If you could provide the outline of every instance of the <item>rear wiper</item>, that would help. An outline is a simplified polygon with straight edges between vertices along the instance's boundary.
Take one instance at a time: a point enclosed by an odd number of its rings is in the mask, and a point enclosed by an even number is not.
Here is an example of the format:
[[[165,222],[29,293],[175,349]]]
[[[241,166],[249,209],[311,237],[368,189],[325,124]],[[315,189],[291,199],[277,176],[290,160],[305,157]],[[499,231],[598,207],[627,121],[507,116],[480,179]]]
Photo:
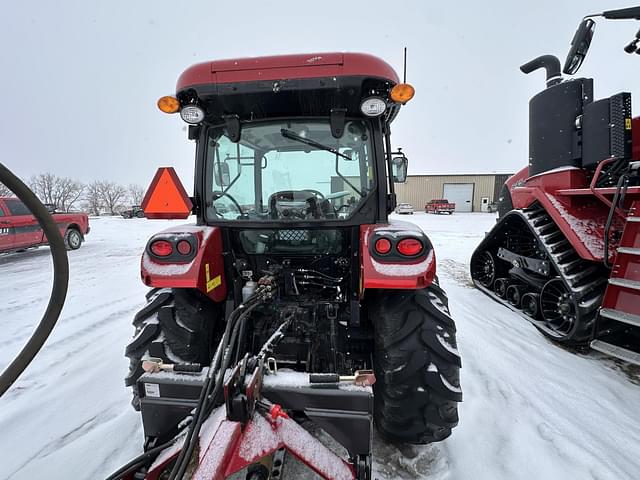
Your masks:
[[[347,160],[352,160],[350,157],[341,153],[337,150],[331,147],[322,144],[318,142],[301,136],[292,131],[283,128],[281,131],[282,136],[289,139],[303,143],[316,148],[322,150],[330,152]]]

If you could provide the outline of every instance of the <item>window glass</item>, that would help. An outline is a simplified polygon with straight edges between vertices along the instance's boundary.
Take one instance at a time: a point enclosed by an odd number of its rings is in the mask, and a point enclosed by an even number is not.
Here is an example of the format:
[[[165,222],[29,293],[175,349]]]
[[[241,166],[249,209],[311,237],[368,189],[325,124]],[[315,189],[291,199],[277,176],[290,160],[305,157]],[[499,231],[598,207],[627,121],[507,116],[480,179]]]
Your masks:
[[[10,215],[16,216],[23,215],[31,215],[31,213],[27,207],[20,201],[16,199],[5,199],[5,204],[9,211]]]
[[[210,189],[207,216],[211,220],[306,221],[348,218],[359,206],[362,201],[375,186],[371,156],[371,141],[369,131],[364,121],[347,121],[344,135],[337,139],[332,136],[328,120],[282,120],[243,124],[240,142],[234,143],[221,131],[214,132],[207,145],[207,166]]]

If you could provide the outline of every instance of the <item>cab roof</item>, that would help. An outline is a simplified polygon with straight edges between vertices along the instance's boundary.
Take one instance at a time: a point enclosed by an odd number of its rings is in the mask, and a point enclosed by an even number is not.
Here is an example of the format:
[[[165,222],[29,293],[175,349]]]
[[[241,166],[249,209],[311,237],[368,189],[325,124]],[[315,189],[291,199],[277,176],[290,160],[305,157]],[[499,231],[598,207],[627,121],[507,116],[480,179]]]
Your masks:
[[[398,75],[390,65],[381,59],[372,55],[363,53],[344,53],[335,52],[327,53],[298,54],[219,60],[195,64],[184,71],[179,78],[176,87],[176,93],[195,86],[290,79],[303,79],[329,77],[364,77],[380,79],[393,84],[399,83]]]

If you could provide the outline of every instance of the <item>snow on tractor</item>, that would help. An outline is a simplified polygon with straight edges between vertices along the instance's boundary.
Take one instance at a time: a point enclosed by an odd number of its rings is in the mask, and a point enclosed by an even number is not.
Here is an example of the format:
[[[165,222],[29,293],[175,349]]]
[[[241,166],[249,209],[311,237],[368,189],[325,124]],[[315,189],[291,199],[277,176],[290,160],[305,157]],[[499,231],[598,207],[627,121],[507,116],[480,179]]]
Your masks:
[[[541,68],[546,69],[547,87],[531,99],[529,106],[530,117],[529,166],[510,178],[503,187],[498,207],[499,220],[474,253],[471,260],[471,275],[476,286],[494,299],[513,309],[535,325],[543,334],[561,344],[573,346],[586,346],[631,363],[640,364],[640,118],[632,118],[630,93],[621,93],[595,101],[592,78],[561,79],[559,59],[548,54],[522,65],[521,70],[527,74]],[[575,75],[586,55],[595,27],[594,17],[601,16],[607,19],[640,19],[640,6],[586,17],[578,27],[563,69],[566,75]],[[624,51],[639,53],[640,31]]]
[[[423,444],[443,440],[458,423],[457,403],[463,399],[459,381],[460,358],[456,346],[456,327],[450,315],[447,297],[437,281],[434,249],[427,236],[414,224],[388,220],[397,203],[393,183],[406,180],[407,157],[391,153],[390,124],[415,92],[386,62],[367,54],[323,53],[214,61],[191,66],[179,77],[175,97],[162,97],[157,105],[166,113],[178,113],[189,125],[188,138],[196,141],[194,196],[189,199],[172,168],[160,168],[142,204],[147,218],[184,218],[194,212],[196,224],[170,228],[150,238],[142,259],[142,281],[150,287],[146,305],[134,318],[135,335],[125,350],[131,366],[125,382],[133,391],[133,406],[142,412],[146,452],[109,478],[223,478],[245,469],[251,479],[280,478],[287,473],[283,455],[293,455],[325,479],[371,479],[372,425],[389,441]],[[297,422],[309,420],[329,433],[347,452],[343,459],[310,436]]]

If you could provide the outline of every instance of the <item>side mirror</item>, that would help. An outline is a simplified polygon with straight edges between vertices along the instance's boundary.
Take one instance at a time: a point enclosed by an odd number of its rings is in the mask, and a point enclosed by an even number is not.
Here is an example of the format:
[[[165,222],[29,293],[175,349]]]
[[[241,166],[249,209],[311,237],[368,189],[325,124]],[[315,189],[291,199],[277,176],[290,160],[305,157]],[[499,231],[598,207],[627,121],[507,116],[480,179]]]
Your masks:
[[[408,159],[402,153],[402,156],[396,156],[392,157],[392,167],[393,179],[394,183],[405,183],[407,177]]]
[[[573,38],[569,52],[564,65],[563,72],[568,75],[572,75],[576,73],[582,64],[591,44],[595,28],[595,22],[591,19],[587,18],[581,22]]]
[[[221,186],[228,186],[231,182],[229,165],[226,161],[221,163],[219,162],[214,163],[214,178],[216,185]]]

